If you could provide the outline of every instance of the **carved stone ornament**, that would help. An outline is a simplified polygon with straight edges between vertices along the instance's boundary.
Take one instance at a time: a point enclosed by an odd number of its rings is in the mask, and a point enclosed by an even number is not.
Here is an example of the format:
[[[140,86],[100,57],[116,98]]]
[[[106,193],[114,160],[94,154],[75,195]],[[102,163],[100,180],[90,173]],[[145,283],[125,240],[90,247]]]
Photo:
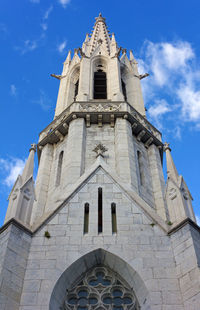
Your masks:
[[[122,104],[113,104],[107,103],[103,104],[99,103],[100,104],[91,103],[89,104],[79,104],[79,107],[80,111],[87,112],[110,112],[117,111],[120,109],[120,105]]]
[[[131,310],[139,310],[138,302],[136,298],[132,289],[128,285],[125,281],[124,281],[112,271],[104,267],[96,267],[91,270],[82,277],[77,284],[67,291],[67,295],[63,305],[62,310],[85,310],[89,309],[102,310],[124,310],[122,309]]]
[[[175,188],[171,188],[169,191],[169,198],[172,200],[176,198],[177,194],[176,192],[177,192]]]
[[[181,189],[184,199],[187,200],[189,199],[189,197],[188,193],[185,188],[183,188]]]
[[[97,145],[93,150],[97,155],[96,157],[100,156],[104,157],[104,153],[109,150],[101,143]]]

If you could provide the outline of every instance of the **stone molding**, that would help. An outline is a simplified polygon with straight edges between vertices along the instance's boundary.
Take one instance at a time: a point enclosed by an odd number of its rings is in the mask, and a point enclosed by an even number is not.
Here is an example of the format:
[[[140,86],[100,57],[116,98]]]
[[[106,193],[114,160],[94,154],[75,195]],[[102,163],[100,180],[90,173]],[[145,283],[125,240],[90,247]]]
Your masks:
[[[193,221],[189,218],[187,218],[185,219],[168,231],[168,235],[173,235],[171,234],[175,233],[182,228],[187,225],[190,225],[200,233],[200,227]]]

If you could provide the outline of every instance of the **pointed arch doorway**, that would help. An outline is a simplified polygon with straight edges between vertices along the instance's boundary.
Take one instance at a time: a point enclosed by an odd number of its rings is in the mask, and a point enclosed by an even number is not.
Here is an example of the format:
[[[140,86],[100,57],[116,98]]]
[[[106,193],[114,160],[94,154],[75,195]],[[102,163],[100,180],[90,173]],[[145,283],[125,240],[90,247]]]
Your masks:
[[[149,295],[144,283],[141,278],[133,268],[119,257],[102,249],[97,249],[83,256],[66,269],[56,283],[52,292],[49,306],[49,310],[84,310],[88,309],[101,310],[124,310],[122,309],[131,310],[150,310]]]

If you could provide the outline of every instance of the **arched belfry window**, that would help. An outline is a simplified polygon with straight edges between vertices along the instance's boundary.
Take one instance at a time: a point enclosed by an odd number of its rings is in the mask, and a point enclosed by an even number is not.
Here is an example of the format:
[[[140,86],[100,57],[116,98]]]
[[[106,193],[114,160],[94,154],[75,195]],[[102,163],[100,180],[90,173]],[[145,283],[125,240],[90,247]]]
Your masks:
[[[94,74],[94,99],[107,99],[107,84],[106,73],[101,69],[97,69],[96,73],[95,71]],[[100,64],[99,67],[101,66]]]
[[[138,302],[133,291],[129,285],[119,276],[111,270],[106,267],[102,266],[98,266],[93,268],[83,275],[81,279],[75,283],[67,290],[67,293],[62,310],[83,310],[92,309],[101,310],[105,309],[122,310],[124,309],[129,310],[139,310]]]

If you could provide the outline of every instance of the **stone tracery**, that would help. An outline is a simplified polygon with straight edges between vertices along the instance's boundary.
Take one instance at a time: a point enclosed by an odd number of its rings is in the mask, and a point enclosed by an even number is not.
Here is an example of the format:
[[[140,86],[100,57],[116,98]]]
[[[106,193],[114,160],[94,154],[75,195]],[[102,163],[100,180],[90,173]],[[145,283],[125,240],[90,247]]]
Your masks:
[[[104,310],[108,309],[121,310],[125,309],[128,310],[139,310],[139,306],[133,291],[123,279],[107,268],[103,267],[95,267],[84,275],[72,288],[67,291],[67,295],[63,306],[63,310],[88,310],[86,309]]]

